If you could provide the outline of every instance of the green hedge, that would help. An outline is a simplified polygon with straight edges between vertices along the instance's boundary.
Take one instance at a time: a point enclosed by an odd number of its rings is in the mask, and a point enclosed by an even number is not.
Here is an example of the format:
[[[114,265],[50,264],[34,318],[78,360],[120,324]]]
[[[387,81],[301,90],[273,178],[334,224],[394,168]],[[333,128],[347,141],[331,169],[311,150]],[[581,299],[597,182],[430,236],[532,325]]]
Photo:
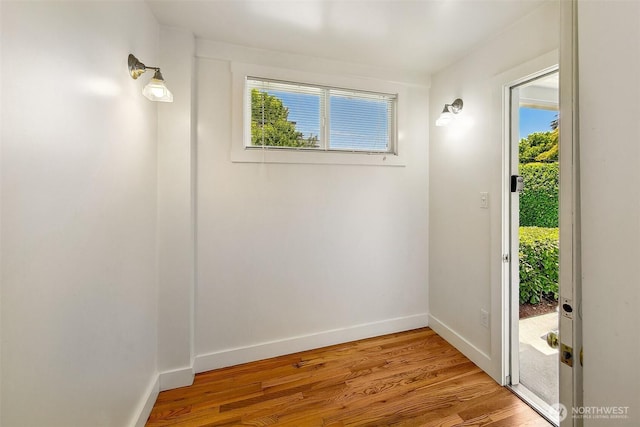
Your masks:
[[[520,226],[530,226],[545,227],[549,228],[558,227],[558,204],[558,193],[559,171],[558,162],[552,163],[535,163],[521,164],[519,167],[519,173],[524,179],[524,190],[520,195]]]
[[[519,295],[520,303],[538,304],[543,296],[557,300],[558,296],[559,252],[559,228],[524,227],[520,227],[519,263],[520,285]]]

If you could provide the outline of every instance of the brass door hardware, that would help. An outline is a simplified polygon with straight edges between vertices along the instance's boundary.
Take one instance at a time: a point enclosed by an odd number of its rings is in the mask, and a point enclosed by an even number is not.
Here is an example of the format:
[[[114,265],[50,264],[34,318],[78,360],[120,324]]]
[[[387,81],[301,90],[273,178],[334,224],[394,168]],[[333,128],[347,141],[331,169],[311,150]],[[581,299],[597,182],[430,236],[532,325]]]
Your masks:
[[[551,331],[547,333],[546,338],[547,344],[552,348],[558,348],[559,344],[559,341],[557,331]]]
[[[560,354],[560,361],[565,364],[571,367],[573,367],[573,352],[572,347],[567,346],[563,343],[562,345],[561,343]]]

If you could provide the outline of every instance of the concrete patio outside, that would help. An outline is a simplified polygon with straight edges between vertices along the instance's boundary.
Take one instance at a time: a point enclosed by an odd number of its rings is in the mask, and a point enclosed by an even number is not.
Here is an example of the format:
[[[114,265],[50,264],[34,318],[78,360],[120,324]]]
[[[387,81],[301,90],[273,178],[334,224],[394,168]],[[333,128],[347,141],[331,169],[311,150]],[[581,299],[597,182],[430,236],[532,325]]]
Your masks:
[[[547,343],[546,338],[547,332],[558,330],[558,311],[525,319],[519,320],[519,341],[520,383],[550,405],[559,402],[558,371],[558,348],[551,348]]]

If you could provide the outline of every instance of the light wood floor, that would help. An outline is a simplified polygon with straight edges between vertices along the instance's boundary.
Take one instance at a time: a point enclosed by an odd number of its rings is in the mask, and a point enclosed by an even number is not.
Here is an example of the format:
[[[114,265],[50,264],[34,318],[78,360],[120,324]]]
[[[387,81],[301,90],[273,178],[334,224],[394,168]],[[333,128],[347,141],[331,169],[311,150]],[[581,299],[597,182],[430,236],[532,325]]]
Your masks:
[[[496,383],[463,355],[428,328],[424,328],[270,359],[198,374],[192,386],[160,393],[148,421],[147,426],[326,426],[489,426],[493,427],[550,426],[547,422],[510,392]]]

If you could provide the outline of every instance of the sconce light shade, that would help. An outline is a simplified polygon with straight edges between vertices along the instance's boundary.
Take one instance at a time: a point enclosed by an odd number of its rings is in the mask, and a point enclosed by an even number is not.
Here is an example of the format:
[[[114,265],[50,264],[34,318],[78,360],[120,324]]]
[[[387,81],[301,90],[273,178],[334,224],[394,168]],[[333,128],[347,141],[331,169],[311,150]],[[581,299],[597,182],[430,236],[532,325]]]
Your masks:
[[[436,126],[440,126],[439,127],[448,125],[449,123],[453,118],[453,113],[449,111],[447,106],[446,105],[440,115],[436,121]]]
[[[147,85],[143,89],[143,95],[147,98],[152,101],[165,102],[173,102],[173,95],[166,86],[165,82],[160,71],[156,70],[155,74]]]
[[[153,76],[149,83],[143,88],[143,95],[151,101],[164,102],[173,102],[173,95],[166,86],[164,79],[158,67],[151,67],[147,66],[141,62],[133,55],[129,53],[128,60],[128,67],[130,75],[133,79],[137,79],[139,77],[145,72],[150,69],[155,71]]]
[[[449,124],[462,109],[463,105],[463,101],[459,98],[451,104],[445,104],[444,108],[440,115],[436,121],[436,126],[445,126]]]

